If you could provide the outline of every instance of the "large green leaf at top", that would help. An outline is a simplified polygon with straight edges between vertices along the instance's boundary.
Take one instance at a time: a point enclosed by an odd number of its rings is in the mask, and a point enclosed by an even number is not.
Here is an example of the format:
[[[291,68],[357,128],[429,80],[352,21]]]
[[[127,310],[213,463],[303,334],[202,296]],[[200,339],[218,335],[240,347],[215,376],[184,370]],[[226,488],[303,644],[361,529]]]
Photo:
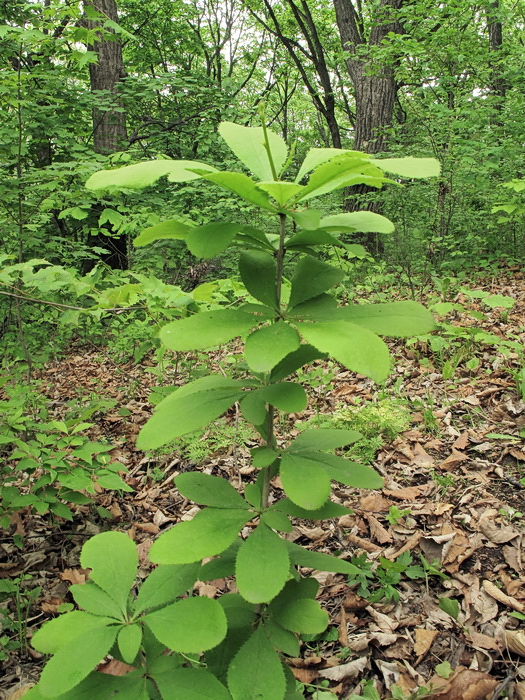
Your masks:
[[[286,681],[281,659],[272,647],[265,633],[264,626],[260,624],[253,634],[237,653],[233,659],[228,669],[228,684],[233,700],[284,700],[286,688]]]
[[[222,122],[219,126],[219,133],[237,157],[245,166],[261,180],[275,180],[275,175],[279,174],[285,163],[288,151],[285,141],[273,131],[267,130],[265,140],[265,130],[261,127],[247,127],[228,122]],[[272,169],[267,147],[267,138],[275,173]]]
[[[273,599],[283,588],[289,576],[290,563],[287,549],[282,539],[268,527],[261,522],[258,526],[242,544],[238,551],[236,559],[236,581],[238,589],[244,599],[254,604],[265,603]]]
[[[258,183],[258,188],[269,194],[272,198],[276,200],[279,205],[283,206],[291,199],[300,192],[302,191],[303,187],[299,185],[290,182],[272,181],[262,182]]]
[[[312,230],[304,229],[287,240],[286,245],[287,249],[291,249],[297,247],[301,248],[305,246],[331,245],[341,247],[345,247],[345,244],[330,233],[326,231],[319,229]]]
[[[357,211],[338,214],[325,217],[320,221],[320,228],[323,228],[333,233],[342,233],[348,231],[385,233],[386,234],[393,232],[395,228],[394,224],[386,217],[376,213],[368,211]]]
[[[134,241],[134,247],[141,247],[158,240],[164,240],[168,239],[175,240],[184,240],[192,230],[193,226],[178,219],[171,219],[144,229]]]
[[[244,353],[247,364],[253,372],[267,372],[277,365],[284,357],[298,348],[300,344],[300,339],[296,330],[282,320],[254,331],[246,339]]]
[[[153,184],[163,176],[169,175],[170,182],[185,182],[197,179],[201,176],[187,169],[194,168],[209,172],[217,172],[216,168],[197,161],[175,160],[163,159],[146,161],[112,170],[105,170],[99,171],[90,176],[86,183],[87,189],[96,190],[112,187],[124,189],[140,189]]]
[[[215,676],[203,669],[181,667],[173,669],[164,673],[152,673],[153,678],[161,694],[163,700],[231,700],[231,695]]]
[[[268,193],[258,188],[257,183],[250,177],[242,173],[225,171],[223,172],[216,172],[209,175],[203,173],[202,178],[213,183],[238,195],[247,201],[261,208],[274,212],[276,211],[276,207],[272,204]]]
[[[354,304],[338,308],[337,315],[340,317],[380,335],[395,337],[410,337],[430,332],[436,327],[432,313],[420,304],[413,301],[400,301],[396,302],[371,304]]]
[[[229,509],[206,508],[198,513],[191,521],[179,523],[158,538],[151,547],[150,558],[153,563],[166,564],[179,564],[192,563],[221,553],[231,545],[244,525],[251,519],[253,513],[239,508]]]
[[[126,610],[128,597],[136,576],[138,564],[138,557],[135,543],[129,536],[121,532],[114,531],[101,533],[86,541],[82,548],[80,559],[81,567],[91,569],[90,579],[99,586],[119,604],[122,610]]]
[[[299,304],[286,312],[286,317],[291,320],[318,320],[322,321],[333,320],[338,320],[339,307],[335,298],[328,294],[323,293]]]
[[[350,154],[354,157],[364,159],[370,159],[365,153],[334,148],[313,148],[308,151],[295,180],[296,182],[300,182],[303,177],[308,173],[324,163],[329,161],[340,155],[346,154]]]
[[[206,259],[212,258],[218,255],[226,249],[232,242],[236,234],[243,229],[243,225],[238,223],[219,222],[213,222],[200,226],[194,227],[190,232],[186,239],[187,247],[194,256]]]
[[[236,309],[220,309],[213,311],[202,311],[194,315],[174,321],[164,326],[159,334],[162,343],[172,351],[188,351],[208,348],[225,343],[236,337],[245,335],[258,321],[253,315]]]
[[[319,295],[340,282],[344,279],[345,273],[341,270],[310,256],[305,256],[298,262],[291,280],[291,291],[289,301],[289,308],[296,306],[303,302]]]
[[[387,377],[390,371],[390,359],[387,345],[376,335],[367,329],[345,321],[330,321],[317,323],[301,323],[296,325],[301,334],[308,343],[327,353],[350,370],[367,376],[378,382],[383,382]]]
[[[155,449],[164,445],[176,438],[203,427],[220,416],[233,404],[240,398],[243,392],[240,383],[235,387],[213,388],[193,393],[185,392],[186,386],[174,392],[161,402],[153,415],[147,422],[139,433],[136,444],[138,449],[146,450]]]
[[[113,646],[120,626],[116,625],[102,625],[91,628],[87,637],[77,636],[66,645],[61,647],[53,657],[47,663],[42,672],[38,686],[42,695],[53,699],[78,685],[97,665],[103,659]],[[100,621],[104,618],[96,618]]]
[[[256,299],[266,305],[274,309],[278,308],[276,280],[277,268],[275,259],[272,255],[266,252],[262,251],[249,250],[242,253],[239,260],[239,269],[242,281],[250,294]]]
[[[304,457],[300,454],[296,454],[285,452],[281,457],[280,476],[286,494],[291,501],[304,509],[313,510],[320,508],[329,498],[331,486],[329,477],[321,464],[314,460]]]
[[[366,184],[370,186],[380,187],[388,181],[381,170],[373,165],[367,156],[359,157],[348,151],[318,166],[311,175],[298,200],[304,201],[341,188],[357,184]]]
[[[434,158],[426,158],[404,157],[402,158],[378,159],[373,160],[374,164],[383,171],[407,178],[421,178],[436,177],[440,175],[441,168],[438,160]]]
[[[187,654],[192,653],[198,653],[212,648],[221,642],[227,634],[227,620],[223,609],[217,601],[206,597],[192,597],[177,602],[146,615],[142,619],[158,640],[172,650]]]
[[[211,506],[217,508],[242,508],[247,509],[249,506],[234,487],[227,481],[223,478],[217,477],[199,472],[187,472],[181,474],[174,480],[177,488],[183,496],[201,505]]]

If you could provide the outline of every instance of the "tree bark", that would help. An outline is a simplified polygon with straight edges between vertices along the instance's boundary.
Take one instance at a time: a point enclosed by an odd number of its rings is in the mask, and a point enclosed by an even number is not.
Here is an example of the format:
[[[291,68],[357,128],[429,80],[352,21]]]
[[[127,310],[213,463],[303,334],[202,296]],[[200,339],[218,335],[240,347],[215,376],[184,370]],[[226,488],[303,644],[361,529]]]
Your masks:
[[[397,94],[397,84],[395,76],[395,57],[387,58],[379,62],[367,49],[373,49],[381,45],[389,33],[402,33],[402,28],[396,17],[396,11],[403,5],[403,0],[380,0],[375,12],[371,29],[368,38],[364,32],[364,21],[351,0],[334,0],[336,19],[343,49],[347,52],[345,63],[354,88],[355,106],[354,149],[372,154],[385,150],[388,139],[387,129],[392,124],[394,108]],[[358,209],[365,209],[378,212],[380,208],[379,203],[366,201],[363,196],[375,190],[364,185],[360,185],[347,189],[343,207],[345,211],[354,211]],[[383,250],[382,238],[376,234],[364,234],[357,240],[373,253],[380,254]]]
[[[118,91],[119,83],[125,75],[122,53],[122,46],[119,39],[98,38],[89,48],[98,54],[98,62],[89,64],[90,90],[106,103],[103,108],[101,104],[94,105],[92,110],[94,151],[103,154],[110,154],[123,148],[127,143],[126,115],[122,108],[122,102],[119,98]],[[89,245],[103,247],[109,251],[101,259],[113,269],[128,269],[128,241],[126,235],[105,235],[101,233],[90,238]],[[114,22],[118,21],[116,0],[94,0],[87,4]],[[87,20],[87,26],[91,29],[102,26],[105,20]],[[104,27],[104,32],[112,31]]]

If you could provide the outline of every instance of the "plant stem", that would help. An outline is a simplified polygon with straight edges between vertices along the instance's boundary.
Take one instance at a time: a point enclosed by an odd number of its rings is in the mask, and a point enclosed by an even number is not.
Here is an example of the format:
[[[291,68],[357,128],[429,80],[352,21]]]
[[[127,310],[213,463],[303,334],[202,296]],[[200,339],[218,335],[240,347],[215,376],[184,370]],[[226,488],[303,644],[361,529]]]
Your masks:
[[[276,256],[277,269],[276,276],[276,288],[277,304],[279,312],[274,321],[274,323],[278,321],[280,317],[280,311],[285,251],[286,219],[286,214],[279,212],[279,247]],[[265,470],[261,498],[261,509],[266,509],[269,505],[270,482],[271,476],[271,466],[267,466]],[[273,449],[274,445],[274,441],[275,409],[273,405],[268,405],[268,418],[266,446]]]

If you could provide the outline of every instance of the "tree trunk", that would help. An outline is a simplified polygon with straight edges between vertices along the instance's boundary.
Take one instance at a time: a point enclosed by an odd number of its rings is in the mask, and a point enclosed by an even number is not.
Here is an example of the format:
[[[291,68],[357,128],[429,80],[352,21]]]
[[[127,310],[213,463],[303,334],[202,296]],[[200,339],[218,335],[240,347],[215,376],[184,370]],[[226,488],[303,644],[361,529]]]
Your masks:
[[[104,106],[100,104],[93,106],[92,112],[93,126],[94,152],[104,154],[110,154],[123,148],[127,143],[126,115],[122,108],[122,103],[118,95],[118,86],[125,74],[120,40],[99,38],[89,48],[98,54],[98,62],[89,64],[90,84],[91,91],[97,94]],[[102,260],[113,269],[128,269],[127,247],[128,247],[127,235],[106,235],[100,234],[91,238],[89,242],[92,246],[98,246],[110,250],[107,254],[102,256]],[[114,22],[118,21],[116,0],[94,0],[86,4]],[[87,24],[90,29],[103,26],[104,20],[87,20]],[[104,32],[112,31],[105,28]]]
[[[386,58],[381,62],[366,55],[366,49],[381,45],[389,33],[400,33],[402,29],[394,14],[401,6],[404,0],[380,0],[375,13],[371,30],[367,39],[363,32],[363,22],[351,0],[334,0],[337,23],[343,48],[347,53],[345,61],[354,90],[356,117],[355,115],[354,146],[355,150],[375,154],[385,150],[388,138],[387,128],[391,126],[397,93],[397,85],[395,77],[395,57]],[[364,185],[347,188],[343,210],[350,211],[365,209],[377,212],[380,208],[379,203],[366,201],[362,196],[376,190]],[[383,250],[382,239],[376,234],[363,234],[359,241],[372,252],[380,254]]]

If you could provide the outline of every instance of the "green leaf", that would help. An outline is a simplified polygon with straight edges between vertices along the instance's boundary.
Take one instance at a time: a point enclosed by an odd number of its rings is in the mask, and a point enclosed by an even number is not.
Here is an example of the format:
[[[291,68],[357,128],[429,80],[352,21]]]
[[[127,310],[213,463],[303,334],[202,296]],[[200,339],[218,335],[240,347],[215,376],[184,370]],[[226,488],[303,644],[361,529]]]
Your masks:
[[[259,189],[256,182],[251,178],[243,173],[231,172],[217,172],[209,175],[202,175],[203,179],[211,182],[223,188],[233,192],[252,204],[275,213],[276,209],[271,202],[268,194]]]
[[[179,601],[152,613],[145,615],[142,619],[159,641],[171,649],[181,653],[199,653],[215,646],[221,642],[226,635],[227,629],[226,616],[222,607],[217,601],[206,597],[193,597]]]
[[[262,425],[267,418],[267,403],[264,397],[263,389],[259,389],[248,392],[245,392],[243,397],[240,400],[240,406],[243,417],[248,422],[256,426]]]
[[[307,405],[307,396],[305,391],[301,385],[293,382],[281,382],[272,384],[261,390],[261,394],[269,405],[270,404],[287,413],[299,413],[305,409]]]
[[[219,126],[219,133],[239,160],[261,180],[275,180],[274,173],[271,166],[265,136],[265,131],[262,127],[247,127],[228,122],[222,122]],[[286,160],[288,150],[286,144],[282,138],[270,130],[266,130],[266,136],[276,174],[279,174]]]
[[[370,467],[350,461],[345,458],[322,452],[312,452],[310,453],[301,453],[304,455],[308,454],[310,458],[315,459],[323,463],[323,465],[330,478],[346,485],[358,488],[381,489],[384,485],[383,480],[376,471]]]
[[[278,457],[279,453],[270,448],[265,446],[257,447],[251,450],[252,459],[252,463],[254,467],[258,469],[263,468],[272,464]]]
[[[304,365],[313,362],[314,360],[326,357],[324,353],[319,352],[315,347],[307,344],[303,344],[295,351],[286,356],[278,365],[273,368],[270,377],[271,383],[280,381],[292,374]]]
[[[261,251],[250,250],[242,253],[239,260],[239,269],[242,281],[250,294],[256,299],[266,305],[274,309],[278,309],[276,281],[277,268],[275,258],[268,253]]]
[[[285,540],[290,556],[292,564],[319,570],[345,574],[349,574],[355,576],[361,572],[355,565],[327,554],[310,551],[292,542]]]
[[[383,171],[407,178],[421,178],[436,177],[440,175],[441,170],[440,165],[438,160],[433,158],[426,158],[405,157],[401,158],[379,159],[372,160],[374,164]]]
[[[164,700],[231,700],[231,695],[223,685],[212,674],[205,670],[193,668],[175,668],[164,674],[153,673],[152,676]]]
[[[313,520],[335,518],[352,512],[351,510],[339,504],[328,501],[319,508],[314,510],[303,509],[295,504],[287,498],[285,498],[276,503],[273,507],[294,517]]]
[[[110,625],[115,623],[115,619],[95,616],[87,612],[81,611],[73,611],[62,615],[47,622],[33,634],[31,641],[32,646],[39,651],[45,654],[54,654],[60,649],[69,645],[75,638],[89,636],[92,630]]]
[[[266,634],[272,646],[276,649],[292,657],[298,657],[300,654],[300,647],[298,639],[293,633],[277,624],[271,617],[264,625]]]
[[[272,647],[261,624],[235,656],[228,669],[228,686],[234,700],[281,700],[284,696],[286,688],[286,682],[281,660]]]
[[[359,184],[364,184],[375,187],[381,187],[384,183],[389,181],[378,168],[373,165],[367,155],[350,152],[343,153],[317,166],[309,179],[298,200],[304,201],[338,189]]]
[[[201,177],[186,168],[197,168],[210,172],[216,172],[215,168],[199,161],[165,160],[151,160],[112,170],[103,170],[95,173],[86,181],[86,188],[90,190],[97,190],[112,187],[123,189],[140,189],[153,184],[162,177],[168,175],[171,182],[185,182],[197,179]]]
[[[192,316],[171,322],[163,327],[159,334],[162,343],[171,350],[182,352],[213,347],[227,342],[236,337],[245,335],[257,323],[257,319],[252,315],[236,309],[221,309],[214,311],[202,311]]]
[[[289,308],[293,308],[302,302],[317,296],[329,289],[343,280],[345,275],[343,271],[309,256],[305,256],[298,263],[291,281],[291,292],[289,302]]]
[[[459,616],[460,610],[459,604],[457,600],[452,598],[445,598],[439,598],[439,608],[449,615],[455,620],[457,620]]]
[[[263,327],[250,334],[246,339],[244,353],[246,361],[251,370],[255,372],[266,372],[272,369],[285,357],[299,347],[300,339],[296,330],[281,320],[268,326]]]
[[[107,616],[120,620],[124,619],[123,611],[113,598],[101,588],[94,583],[88,583],[82,584],[75,584],[70,586],[69,590],[77,605],[91,614]]]
[[[142,585],[135,603],[135,613],[140,613],[147,609],[173,602],[177,598],[186,593],[194,584],[199,574],[200,564],[198,562],[189,564],[161,565],[151,572]]]
[[[111,596],[120,607],[122,611],[126,611],[130,590],[135,580],[138,564],[138,557],[135,543],[125,534],[121,532],[106,532],[94,536],[84,544],[81,552],[80,561],[82,568],[91,568],[90,579]]]
[[[321,230],[302,230],[286,241],[286,248],[289,249],[296,247],[323,245],[332,245],[340,247],[345,247],[344,243],[327,231]]]
[[[298,305],[288,311],[286,315],[289,320],[313,320],[318,321],[338,320],[339,312],[339,308],[335,298],[327,294],[321,294]]]
[[[76,636],[66,645],[61,647],[45,666],[42,672],[39,683],[39,689],[42,695],[53,698],[72,689],[82,681],[103,659],[112,647],[115,641],[119,627],[115,625],[100,625],[89,630],[89,637]]]
[[[499,294],[490,294],[483,299],[483,303],[487,305],[492,308],[502,307],[507,309],[511,308],[516,304],[516,300],[511,297]]]
[[[273,529],[283,532],[291,532],[293,528],[291,521],[283,512],[275,509],[271,509],[262,513],[261,520],[264,524]]]
[[[296,182],[299,182],[307,173],[321,165],[333,159],[338,156],[345,154],[351,154],[355,157],[363,159],[370,158],[366,154],[354,151],[350,151],[334,148],[312,148],[307,153],[296,178]]]
[[[158,405],[156,411],[141,430],[136,443],[138,449],[155,449],[169,442],[175,438],[198,429],[206,425],[217,418],[242,396],[242,383],[222,377],[222,381],[217,381],[213,387],[210,382],[201,382],[197,380],[180,388],[161,401]],[[211,377],[205,377],[200,379],[211,379]],[[220,380],[219,376],[212,379]]]
[[[212,506],[218,508],[248,508],[246,501],[242,498],[235,488],[225,479],[198,472],[187,472],[181,474],[174,480],[177,487],[183,496],[201,505]]]
[[[379,335],[395,337],[410,337],[430,332],[435,329],[436,325],[431,312],[417,302],[409,301],[401,301],[397,302],[372,304],[354,304],[338,308],[338,315],[343,319],[365,328]]]
[[[122,677],[111,676],[107,674],[96,672],[92,672],[79,684],[69,691],[57,695],[55,692],[52,696],[53,700],[94,700],[108,700],[114,697],[126,698],[126,700],[149,700],[150,696],[146,691],[146,678],[137,671],[133,671]],[[40,692],[39,684],[24,694],[24,700],[43,700],[47,697]]]
[[[395,229],[394,224],[386,217],[376,213],[368,211],[357,211],[328,216],[321,219],[320,227],[332,233],[342,233],[350,231],[363,232],[374,232],[387,234],[392,233]]]
[[[154,543],[150,551],[150,558],[152,562],[162,564],[179,564],[190,563],[219,554],[229,547],[236,538],[240,530],[251,518],[253,514],[241,509],[223,509],[207,508],[197,513],[191,521],[179,523],[158,538]]]
[[[139,651],[142,640],[142,628],[140,624],[129,624],[122,627],[121,628],[118,634],[118,647],[124,661],[125,663],[132,664]]]
[[[302,456],[285,452],[282,456],[280,470],[280,475],[284,490],[291,501],[306,509],[318,509],[328,500],[331,488],[330,479],[323,467],[316,461]]]
[[[319,634],[325,630],[329,622],[328,614],[320,608],[319,602],[306,598],[289,601],[286,605],[279,607],[273,612],[273,617],[282,627],[296,633],[305,634]]]
[[[242,230],[243,224],[222,222],[219,221],[196,227],[192,229],[186,240],[187,247],[194,256],[206,259],[212,258],[218,255],[226,249],[231,243],[238,232]]]
[[[268,602],[276,596],[283,587],[289,575],[290,562],[287,550],[282,539],[264,524],[260,524],[244,542],[239,549],[236,560],[236,581],[238,589],[244,599],[252,603],[261,603]]]
[[[303,187],[299,185],[290,182],[274,181],[269,181],[267,182],[262,182],[258,183],[258,188],[269,194],[272,198],[276,200],[279,205],[283,206],[298,193],[302,191]]]
[[[376,335],[367,329],[356,325],[358,324],[336,321],[321,323],[301,323],[297,327],[304,339],[321,351],[329,353],[332,357],[352,371],[365,375],[380,383],[386,379],[390,371],[390,359],[388,349],[385,343]]]
[[[304,450],[330,450],[343,447],[356,442],[362,438],[362,434],[356,431],[348,429],[326,429],[319,428],[302,431],[287,449],[291,452],[296,452]]]
[[[315,230],[318,229],[321,217],[321,211],[315,209],[309,208],[304,210],[290,212],[291,217],[301,229]]]

